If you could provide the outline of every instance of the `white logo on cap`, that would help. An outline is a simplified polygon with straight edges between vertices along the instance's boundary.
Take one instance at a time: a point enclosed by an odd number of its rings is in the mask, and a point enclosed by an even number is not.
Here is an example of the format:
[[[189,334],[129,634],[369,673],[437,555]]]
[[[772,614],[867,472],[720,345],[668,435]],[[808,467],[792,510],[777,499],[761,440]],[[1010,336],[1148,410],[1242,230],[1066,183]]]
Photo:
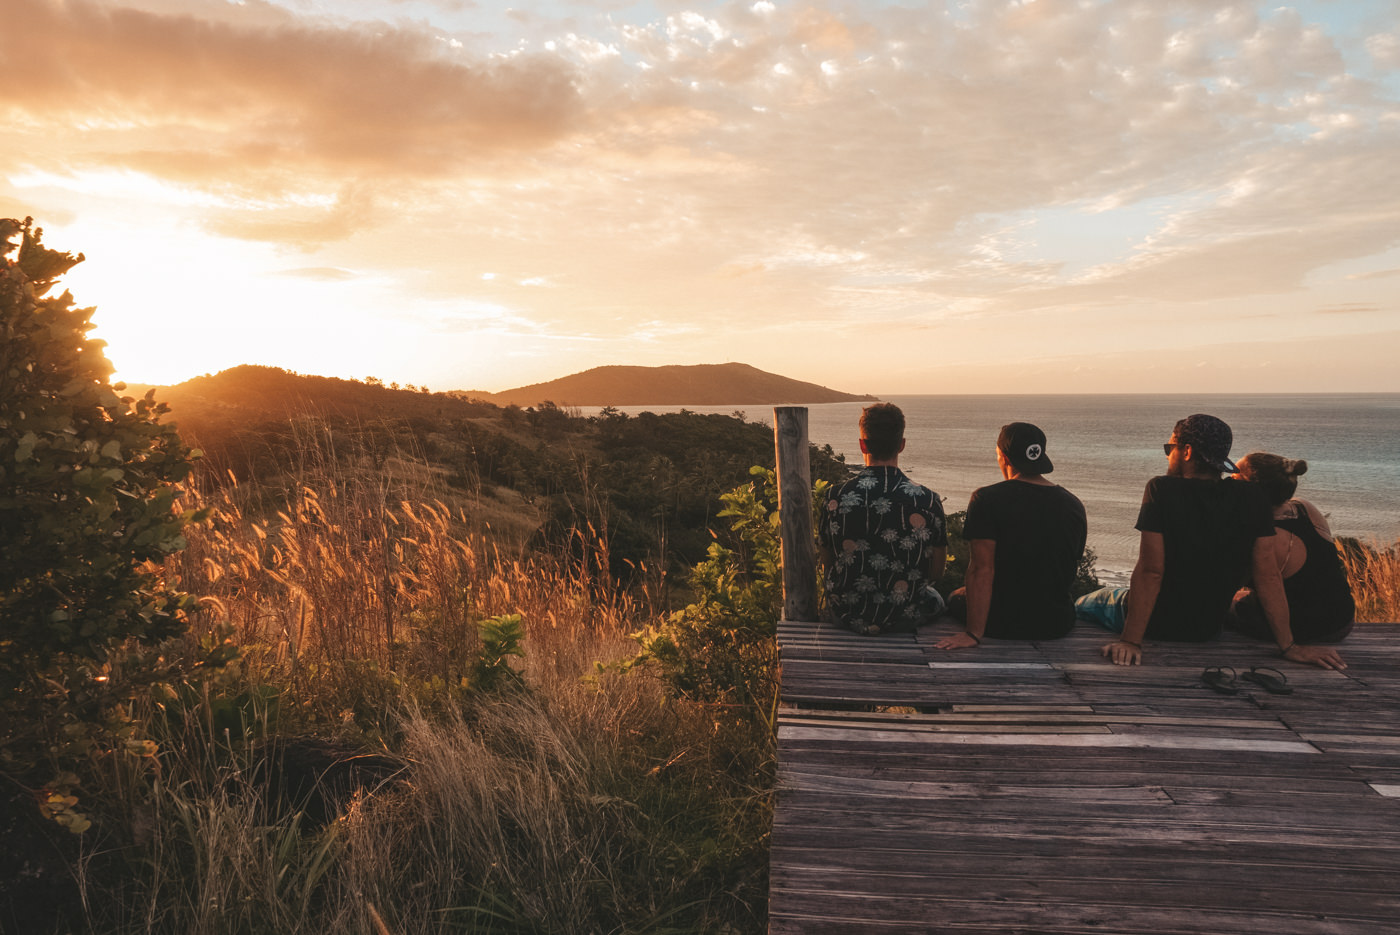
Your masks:
[[[1027,448],[1025,453],[1028,460],[1033,461],[1037,460],[1041,457],[1043,450],[1039,444],[1032,444]]]

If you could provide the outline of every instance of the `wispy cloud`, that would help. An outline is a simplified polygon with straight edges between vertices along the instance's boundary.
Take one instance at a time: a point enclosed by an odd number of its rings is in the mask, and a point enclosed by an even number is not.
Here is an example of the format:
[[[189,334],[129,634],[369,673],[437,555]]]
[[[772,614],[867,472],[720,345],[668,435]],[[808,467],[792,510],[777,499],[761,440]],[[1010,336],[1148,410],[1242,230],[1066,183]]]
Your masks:
[[[292,189],[342,173],[439,177],[483,160],[559,138],[582,114],[571,71],[558,57],[543,55],[486,60],[450,54],[429,30],[376,23],[341,25],[251,14],[247,19],[157,13],[91,0],[36,0],[6,11],[6,28],[0,32],[0,57],[26,66],[14,69],[0,88],[0,104],[34,124],[105,144],[80,147],[72,161],[129,166],[185,183],[243,185],[261,191]]]
[[[1360,274],[1355,274],[1349,278],[1362,281],[1371,280],[1392,278],[1400,276],[1400,268],[1374,271]]]
[[[1265,297],[1287,327],[1325,329],[1309,311],[1379,307],[1400,241],[1400,53],[1394,0],[1359,0],[1320,24],[1286,5],[1240,0],[1075,3],[984,0],[919,9],[895,5],[741,2],[634,4],[618,0],[501,8],[456,1],[347,0],[335,6],[204,0],[31,0],[6,13],[0,59],[27,62],[0,83],[1,204],[37,205],[58,215],[92,210],[94,186],[108,209],[157,203],[175,222],[215,237],[273,245],[302,270],[347,270],[397,283],[428,319],[451,299],[510,309],[495,333],[523,341],[562,337],[619,354],[640,335],[654,352],[695,353],[713,333],[729,342],[789,340],[795,375],[849,383],[831,373],[881,351],[880,325],[960,343],[944,352],[992,360],[1022,342],[1047,354],[1074,348],[1076,334],[1155,342],[1187,308],[1204,342],[1236,340],[1247,302]],[[1373,257],[1379,272],[1329,276]],[[841,341],[811,339],[811,326]]]
[[[1381,311],[1381,306],[1368,303],[1349,303],[1340,305],[1320,307],[1316,310],[1318,314],[1335,315],[1346,315],[1377,312]]]
[[[308,268],[288,269],[280,271],[280,275],[291,277],[326,282],[338,282],[356,279],[356,274],[349,270],[332,267],[306,267]]]

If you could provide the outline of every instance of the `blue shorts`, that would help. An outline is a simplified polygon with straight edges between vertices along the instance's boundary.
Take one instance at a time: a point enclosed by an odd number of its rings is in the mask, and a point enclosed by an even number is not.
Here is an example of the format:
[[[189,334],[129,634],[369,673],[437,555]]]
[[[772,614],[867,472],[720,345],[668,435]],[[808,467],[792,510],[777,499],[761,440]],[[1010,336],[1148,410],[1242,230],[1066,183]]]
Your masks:
[[[1127,598],[1130,589],[1123,587],[1101,589],[1082,596],[1075,603],[1076,618],[1094,623],[1113,633],[1122,633],[1126,622]]]

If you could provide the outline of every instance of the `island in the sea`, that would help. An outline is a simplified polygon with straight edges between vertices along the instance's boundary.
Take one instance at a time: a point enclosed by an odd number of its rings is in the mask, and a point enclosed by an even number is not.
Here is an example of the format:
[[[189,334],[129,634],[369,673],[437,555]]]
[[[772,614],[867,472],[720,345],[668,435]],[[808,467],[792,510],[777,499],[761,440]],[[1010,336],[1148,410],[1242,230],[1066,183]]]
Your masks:
[[[182,429],[202,436],[210,425],[246,424],[310,414],[359,420],[386,418],[442,420],[480,415],[471,407],[534,407],[546,402],[562,407],[646,406],[665,407],[732,407],[874,401],[876,397],[851,394],[773,374],[738,362],[714,365],[644,367],[638,366],[605,366],[546,382],[499,392],[464,390],[431,393],[424,387],[389,385],[371,377],[363,381],[299,374],[269,366],[243,365],[171,386],[129,385],[124,392],[138,397],[153,388],[158,399],[169,404]]]
[[[569,406],[740,406],[870,401],[877,397],[851,394],[773,374],[742,363],[658,366],[602,366],[551,381],[493,393],[470,391],[467,395],[502,405],[532,406],[547,401]]]

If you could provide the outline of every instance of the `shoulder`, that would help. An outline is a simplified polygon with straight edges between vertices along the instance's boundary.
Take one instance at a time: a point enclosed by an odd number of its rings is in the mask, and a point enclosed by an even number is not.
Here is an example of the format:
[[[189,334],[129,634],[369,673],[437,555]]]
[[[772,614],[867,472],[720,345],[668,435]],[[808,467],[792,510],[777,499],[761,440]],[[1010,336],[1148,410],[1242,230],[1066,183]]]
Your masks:
[[[1081,500],[1074,494],[1062,486],[1057,486],[1050,490],[1053,490],[1052,496],[1058,498],[1067,508],[1083,514],[1085,509]]]
[[[1258,484],[1245,480],[1238,480],[1232,477],[1228,477],[1221,481],[1222,489],[1228,492],[1228,495],[1250,503],[1261,503],[1268,507],[1268,500],[1262,489]],[[1269,508],[1272,516],[1272,507]]]
[[[998,489],[1002,484],[994,484],[975,489],[969,499],[967,513],[974,518],[996,507],[999,501],[1000,493]]]
[[[926,486],[918,483],[901,471],[892,477],[891,487],[894,491],[913,498],[930,498],[936,501],[940,499],[934,491]]]
[[[1295,497],[1286,502],[1292,506],[1298,514],[1307,516],[1314,518],[1322,516],[1321,511],[1313,504],[1309,501]]]
[[[971,501],[984,501],[997,498],[1004,495],[1007,489],[1007,485],[1011,483],[1010,481],[1002,481],[997,483],[983,486],[975,489],[971,496]]]
[[[1300,514],[1307,516],[1318,532],[1326,538],[1331,539],[1332,535],[1326,516],[1314,505],[1308,501],[1299,498],[1295,498],[1289,502],[1296,504]]]
[[[1170,495],[1179,490],[1184,479],[1167,475],[1160,475],[1150,478],[1144,489],[1144,500],[1153,500]]]
[[[850,490],[856,489],[860,486],[860,481],[864,478],[869,477],[869,469],[863,469],[851,475],[841,482],[831,484],[828,489],[828,496],[837,496]]]

